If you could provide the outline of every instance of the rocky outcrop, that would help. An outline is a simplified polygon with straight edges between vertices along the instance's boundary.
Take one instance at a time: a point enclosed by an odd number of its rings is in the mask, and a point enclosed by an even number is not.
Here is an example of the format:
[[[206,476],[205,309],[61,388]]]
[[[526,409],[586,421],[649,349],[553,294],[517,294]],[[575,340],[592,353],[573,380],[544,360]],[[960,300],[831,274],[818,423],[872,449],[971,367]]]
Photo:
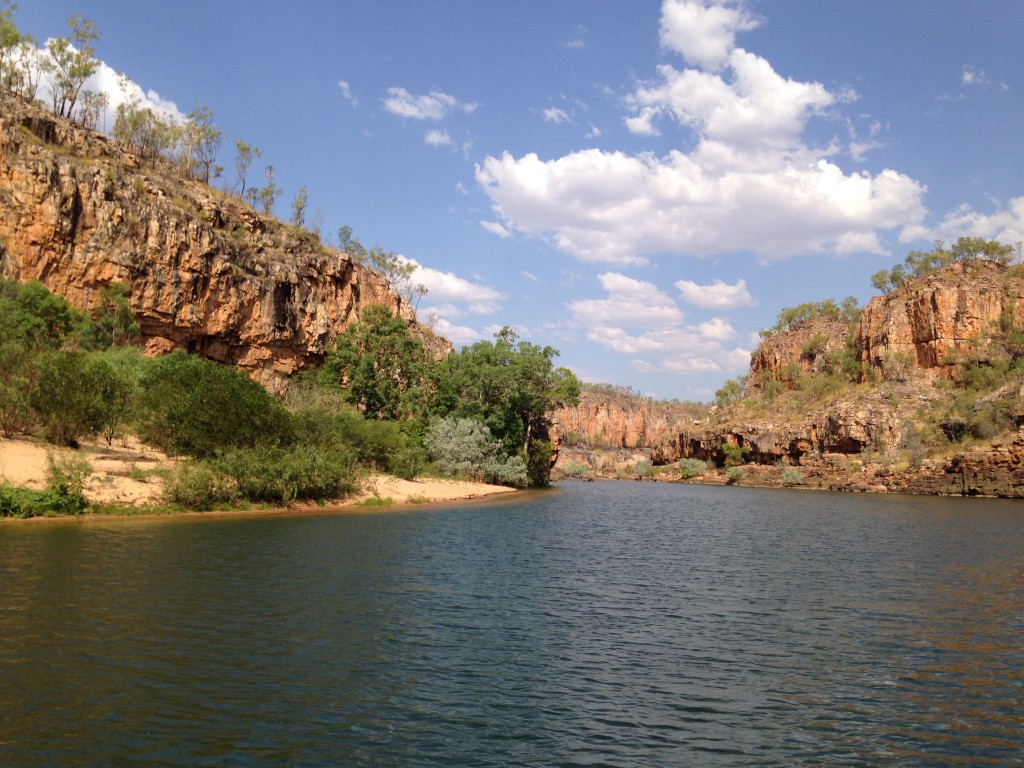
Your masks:
[[[861,362],[886,375],[886,361],[899,354],[907,356],[915,367],[927,373],[948,375],[959,358],[966,354],[986,355],[1000,352],[991,348],[992,338],[1001,320],[1024,317],[1024,284],[1003,266],[980,260],[968,263],[957,263],[908,283],[905,287],[884,296],[874,297],[863,311],[858,332],[858,346]]]
[[[586,386],[582,388],[579,405],[561,407],[552,415],[564,443],[568,447],[579,445],[600,449],[628,449],[645,448],[671,437],[682,427],[692,422],[695,408],[679,403],[657,401],[643,397],[631,391],[621,390],[606,386]]]
[[[100,288],[117,281],[129,285],[131,306],[141,325],[144,344],[155,353],[183,347],[221,362],[237,365],[273,389],[289,374],[320,360],[337,335],[370,304],[383,304],[417,328],[411,308],[382,277],[354,262],[349,256],[323,247],[315,236],[259,214],[240,201],[201,184],[147,168],[121,146],[9,94],[0,94],[0,275],[18,281],[37,279],[85,313],[95,308]],[[447,342],[418,329],[439,357],[451,349]]]
[[[822,371],[828,357],[845,346],[849,327],[841,319],[820,316],[809,319],[790,331],[771,334],[760,344],[751,359],[749,379],[750,387],[762,387],[768,380],[782,378],[790,365],[800,372]]]

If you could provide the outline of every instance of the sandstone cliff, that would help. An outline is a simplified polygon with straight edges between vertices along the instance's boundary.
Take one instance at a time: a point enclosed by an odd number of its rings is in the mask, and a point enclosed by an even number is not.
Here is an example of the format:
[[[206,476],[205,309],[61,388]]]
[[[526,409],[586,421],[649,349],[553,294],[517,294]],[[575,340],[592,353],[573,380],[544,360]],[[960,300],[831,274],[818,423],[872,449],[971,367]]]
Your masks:
[[[383,304],[416,327],[413,311],[382,277],[354,262],[348,255],[327,249],[314,236],[257,213],[242,202],[205,185],[146,168],[125,148],[7,93],[0,93],[0,275],[20,282],[35,278],[83,312],[93,309],[102,287],[118,281],[130,286],[130,304],[141,325],[143,341],[153,353],[184,347],[214,360],[237,365],[274,390],[285,377],[321,358],[336,336],[370,304]],[[447,342],[417,328],[439,357],[451,349]]]
[[[784,332],[769,335],[751,358],[748,397],[702,424],[688,426],[651,449],[651,460],[662,466],[691,457],[723,466],[729,452],[743,451],[745,461],[760,466],[798,467],[820,479],[818,487],[892,489],[920,492],[1024,496],[1024,434],[1013,434],[1024,420],[1019,359],[1024,356],[1024,269],[978,260],[952,264],[911,280],[898,290],[870,300],[851,336],[845,323],[814,316]],[[872,464],[863,478],[836,479],[836,466]],[[964,438],[997,442],[963,451]]]
[[[705,409],[699,405],[658,401],[643,397],[631,390],[604,385],[584,385],[581,390],[579,405],[561,407],[553,415],[564,445],[570,447],[578,445],[600,449],[632,449],[652,446],[670,437],[683,427],[702,415]]]

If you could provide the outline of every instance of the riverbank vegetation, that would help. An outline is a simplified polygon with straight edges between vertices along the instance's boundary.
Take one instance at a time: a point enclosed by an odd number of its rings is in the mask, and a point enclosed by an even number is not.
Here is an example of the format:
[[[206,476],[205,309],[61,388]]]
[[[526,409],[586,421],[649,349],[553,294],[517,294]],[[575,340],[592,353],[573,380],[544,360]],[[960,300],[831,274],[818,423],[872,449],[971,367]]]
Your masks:
[[[5,436],[34,434],[56,446],[76,449],[82,439],[100,437],[109,444],[130,435],[178,460],[163,474],[165,502],[193,510],[249,503],[280,505],[299,500],[335,499],[355,492],[366,473],[383,472],[407,479],[425,473],[521,487],[548,483],[551,452],[549,411],[578,397],[579,384],[568,370],[554,367],[555,350],[521,341],[508,329],[439,361],[432,359],[404,321],[373,305],[338,340],[321,367],[297,377],[284,397],[275,397],[239,370],[179,351],[149,359],[132,343],[140,334],[122,285],[105,288],[95,311],[87,318],[37,282],[19,284],[0,279],[0,431]],[[58,464],[45,492],[0,486],[0,516],[82,512],[86,507],[81,494],[83,469]]]

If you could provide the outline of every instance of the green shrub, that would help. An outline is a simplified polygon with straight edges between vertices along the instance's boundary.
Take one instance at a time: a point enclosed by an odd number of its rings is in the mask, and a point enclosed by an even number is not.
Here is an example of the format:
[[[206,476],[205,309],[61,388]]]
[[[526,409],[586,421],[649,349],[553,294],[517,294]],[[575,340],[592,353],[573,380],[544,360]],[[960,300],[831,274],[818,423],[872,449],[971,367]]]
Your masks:
[[[799,470],[793,468],[789,468],[783,471],[781,479],[783,485],[789,487],[805,485],[806,481],[803,475]]]
[[[90,356],[80,351],[61,351],[41,354],[37,359],[37,372],[35,384],[30,395],[30,403],[49,441],[60,444],[74,446],[80,438],[99,433],[110,419],[112,406],[109,400],[109,386],[115,375],[111,367],[104,360]]]
[[[235,368],[206,361],[181,351],[177,351],[149,363],[141,379],[139,434],[144,441],[172,455],[185,455],[197,458],[211,457],[219,450],[237,447],[273,446],[292,439],[289,414],[263,387]]]
[[[725,476],[728,484],[732,485],[740,483],[746,476],[746,473],[738,466],[733,466],[726,469]]]
[[[220,472],[202,462],[186,461],[177,464],[164,475],[164,499],[169,503],[195,510],[204,511],[223,506],[238,500],[228,478]]]
[[[432,425],[425,440],[426,447],[440,470],[445,474],[468,477],[474,480],[518,487],[526,486],[529,480],[526,464],[521,456],[508,456],[503,453],[501,444],[491,436],[490,430],[481,422],[475,419],[448,417]]]
[[[227,450],[206,462],[209,468],[230,480],[229,486],[237,497],[250,501],[278,504],[287,504],[296,500],[312,500],[333,499],[356,491],[359,486],[354,453],[342,447],[298,445],[285,448],[236,448]]]
[[[703,475],[708,470],[708,466],[707,462],[693,458],[685,458],[678,461],[678,466],[682,479],[689,479]]]
[[[750,447],[726,442],[722,446],[722,451],[724,455],[724,464],[726,468],[734,467],[745,463],[746,457],[750,452]]]
[[[568,478],[574,478],[581,479],[587,477],[590,473],[587,466],[578,462],[570,462],[561,467],[560,467],[562,476]]]
[[[644,459],[637,462],[633,468],[634,474],[638,477],[648,477],[652,475],[653,471],[653,462],[648,459]]]

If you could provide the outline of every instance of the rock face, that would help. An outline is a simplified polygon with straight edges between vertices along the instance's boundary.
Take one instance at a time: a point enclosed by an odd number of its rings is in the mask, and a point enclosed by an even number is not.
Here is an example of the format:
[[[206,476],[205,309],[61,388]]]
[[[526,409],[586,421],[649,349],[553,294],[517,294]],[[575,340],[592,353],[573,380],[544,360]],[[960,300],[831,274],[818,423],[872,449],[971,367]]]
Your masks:
[[[821,370],[828,356],[844,347],[848,330],[847,325],[838,319],[819,316],[807,320],[791,331],[773,334],[764,340],[752,356],[749,379],[751,387],[763,386],[768,380],[782,376],[786,367],[791,366],[802,372]]]
[[[839,351],[860,377],[861,385],[839,385],[842,396],[829,396],[827,387],[802,415],[775,414],[741,422],[723,420],[720,416],[708,423],[687,428],[653,448],[650,456],[656,465],[668,465],[686,457],[723,465],[733,445],[744,452],[744,461],[763,466],[801,466],[825,476],[836,467],[880,456],[882,468],[871,468],[871,487],[944,494],[1024,495],[1024,433],[954,457],[943,464],[910,456],[921,442],[917,415],[951,406],[956,392],[948,381],[963,363],[990,369],[999,358],[1007,365],[1011,354],[1021,355],[1019,330],[1024,322],[1024,270],[979,259],[951,265],[912,280],[895,292],[871,299],[849,341],[846,324],[820,316],[806,320],[790,330],[769,336],[752,357],[748,386],[756,393],[773,381],[788,387],[794,375],[814,374],[825,369],[824,361]],[[1016,384],[1006,384],[976,398],[975,412],[998,403],[1015,414],[1017,427],[1024,425],[1024,391],[1018,393]],[[953,429],[958,422],[954,419],[938,427]],[[908,466],[894,470],[898,458]]]
[[[692,419],[684,405],[655,401],[630,392],[601,387],[584,387],[581,392],[579,405],[559,408],[553,416],[564,444],[571,447],[580,444],[599,449],[631,449],[648,447],[669,438]]]
[[[336,336],[369,305],[381,303],[416,327],[412,309],[378,274],[355,263],[349,256],[324,248],[316,237],[259,214],[240,201],[201,184],[142,167],[136,157],[103,137],[6,93],[0,95],[0,275],[18,281],[37,279],[85,313],[95,308],[101,288],[117,281],[130,286],[130,304],[142,327],[143,340],[153,353],[183,347],[221,362],[237,365],[274,390],[286,376],[321,358]],[[439,357],[451,349],[447,342],[419,329]]]
[[[948,374],[958,357],[967,353],[986,354],[994,326],[1007,317],[1024,318],[1024,292],[1020,281],[999,265],[980,261],[967,264],[956,264],[914,281],[913,285],[884,296],[874,297],[863,311],[858,332],[858,347],[861,361],[885,374],[886,360],[896,353],[908,356],[916,368],[931,374]]]

